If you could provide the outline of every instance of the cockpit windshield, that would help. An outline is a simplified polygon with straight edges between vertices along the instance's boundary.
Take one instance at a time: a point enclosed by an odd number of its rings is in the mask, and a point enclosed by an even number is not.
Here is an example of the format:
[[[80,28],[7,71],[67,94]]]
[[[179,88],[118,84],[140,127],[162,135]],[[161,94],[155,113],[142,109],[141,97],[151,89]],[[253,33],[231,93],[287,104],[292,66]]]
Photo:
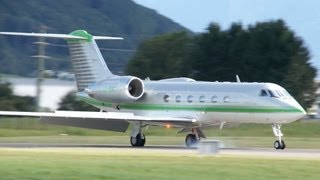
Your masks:
[[[259,96],[266,97],[281,98],[291,98],[291,96],[286,90],[282,89],[277,89],[273,90],[269,89],[262,89],[260,92]]]
[[[271,97],[279,98],[280,96],[277,91],[272,90],[268,90],[269,93]]]
[[[269,96],[266,90],[262,89],[260,92],[260,96]]]
[[[284,96],[286,98],[292,98],[292,96],[284,89],[280,90],[280,91]]]

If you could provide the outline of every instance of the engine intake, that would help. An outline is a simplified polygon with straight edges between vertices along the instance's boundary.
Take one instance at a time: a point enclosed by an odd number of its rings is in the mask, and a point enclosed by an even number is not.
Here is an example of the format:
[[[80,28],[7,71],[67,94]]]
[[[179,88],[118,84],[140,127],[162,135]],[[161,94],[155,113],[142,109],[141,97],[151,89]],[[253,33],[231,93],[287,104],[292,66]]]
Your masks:
[[[120,77],[114,77],[97,83],[92,85],[85,89],[85,91],[89,96],[98,100],[117,103],[126,102],[131,102],[135,101],[139,99],[143,96],[144,92],[144,85],[142,80],[136,77],[130,76],[122,76]]]
[[[130,95],[134,97],[139,98],[143,95],[144,91],[144,89],[143,82],[139,79],[136,78],[135,80],[134,78],[132,79],[131,80],[128,85],[128,91]]]

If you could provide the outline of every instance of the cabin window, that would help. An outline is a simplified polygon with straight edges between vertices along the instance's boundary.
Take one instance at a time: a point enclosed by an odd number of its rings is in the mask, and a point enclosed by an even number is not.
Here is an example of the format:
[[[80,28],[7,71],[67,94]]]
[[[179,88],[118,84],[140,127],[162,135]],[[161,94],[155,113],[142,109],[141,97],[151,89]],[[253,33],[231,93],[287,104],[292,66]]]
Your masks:
[[[218,99],[218,97],[216,96],[212,96],[211,101],[212,103],[216,103]]]
[[[193,96],[191,95],[190,94],[187,98],[187,100],[189,103],[193,102]]]
[[[180,103],[181,101],[181,95],[177,95],[176,98],[176,102]]]
[[[264,96],[262,97],[268,96],[268,95],[267,91],[263,89],[263,90],[260,91],[260,96]]]
[[[229,96],[225,96],[223,100],[225,103],[230,102],[230,97]]]
[[[205,96],[203,95],[199,97],[199,102],[203,103],[204,101],[205,103]]]
[[[166,94],[165,96],[164,94],[164,99],[163,97],[164,102],[169,102],[170,98],[170,96]]]

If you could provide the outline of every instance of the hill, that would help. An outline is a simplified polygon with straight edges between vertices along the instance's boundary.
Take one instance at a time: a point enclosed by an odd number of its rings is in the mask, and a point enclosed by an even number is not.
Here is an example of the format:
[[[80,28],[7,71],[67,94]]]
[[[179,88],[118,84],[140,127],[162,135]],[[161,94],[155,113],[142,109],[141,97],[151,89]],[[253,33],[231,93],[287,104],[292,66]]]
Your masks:
[[[188,31],[187,29],[167,18],[159,14],[155,11],[141,6],[130,0],[76,0],[78,1],[50,0],[17,0],[13,1],[2,1],[0,8],[0,31],[33,32],[39,32],[42,25],[47,26],[47,33],[68,33],[76,29],[85,29],[90,33],[96,35],[123,36],[126,39],[122,41],[104,42],[99,42],[99,47],[102,48],[102,54],[108,62],[112,71],[116,73],[122,71],[139,43],[143,40],[164,33],[182,31]],[[38,39],[27,37],[12,37],[2,36],[0,39],[0,73],[23,75],[30,75],[36,70],[37,64],[36,59],[29,57],[37,54],[37,45],[33,43]],[[51,45],[46,46],[46,55],[54,58],[46,61],[46,69],[63,70],[68,70],[70,66],[68,49],[65,47],[66,43],[62,40],[58,40],[46,39]]]

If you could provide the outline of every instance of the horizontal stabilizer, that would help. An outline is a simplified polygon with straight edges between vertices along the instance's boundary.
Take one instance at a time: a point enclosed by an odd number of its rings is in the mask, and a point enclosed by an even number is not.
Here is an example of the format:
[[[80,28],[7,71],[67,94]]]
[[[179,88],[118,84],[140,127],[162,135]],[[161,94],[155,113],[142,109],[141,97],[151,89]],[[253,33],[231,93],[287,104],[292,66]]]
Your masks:
[[[40,33],[31,33],[13,32],[0,32],[0,34],[6,35],[23,36],[39,37],[54,38],[70,39],[75,39],[84,40],[88,40],[86,39],[88,38],[79,36],[67,34],[58,34]],[[91,36],[96,40],[123,40],[123,38],[122,37],[118,37],[102,36]]]
[[[117,37],[103,36],[93,36],[93,39],[98,40],[123,40],[123,38],[121,37]]]

